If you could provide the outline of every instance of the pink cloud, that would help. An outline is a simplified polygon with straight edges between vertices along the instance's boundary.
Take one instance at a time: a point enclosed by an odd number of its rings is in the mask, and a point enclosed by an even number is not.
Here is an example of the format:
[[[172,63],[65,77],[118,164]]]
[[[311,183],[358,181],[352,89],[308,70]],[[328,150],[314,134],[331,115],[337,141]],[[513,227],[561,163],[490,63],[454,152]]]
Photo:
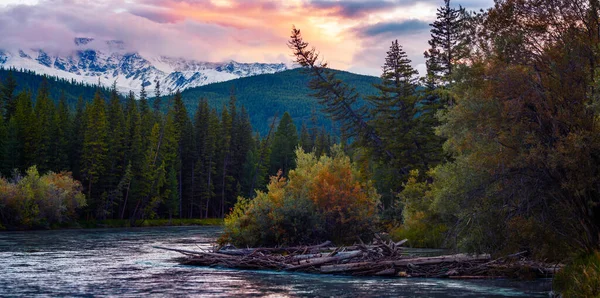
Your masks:
[[[108,0],[104,1],[86,0],[41,0],[37,5],[0,7],[0,46],[12,48],[43,48],[57,51],[72,50],[74,37],[88,37],[104,40],[123,40],[129,50],[155,55],[177,56],[208,61],[219,61],[234,59],[243,62],[291,62],[290,52],[286,45],[292,24],[302,29],[305,39],[320,50],[323,56],[336,68],[356,70],[364,73],[377,74],[383,57],[391,39],[399,38],[416,65],[422,64],[422,53],[427,44],[428,35],[420,22],[402,23],[407,19],[398,19],[396,23],[371,20],[398,7],[404,7],[420,3],[433,3],[435,0],[354,0],[338,1],[316,0],[288,0],[282,1],[260,0],[232,0],[221,2],[214,0]]]

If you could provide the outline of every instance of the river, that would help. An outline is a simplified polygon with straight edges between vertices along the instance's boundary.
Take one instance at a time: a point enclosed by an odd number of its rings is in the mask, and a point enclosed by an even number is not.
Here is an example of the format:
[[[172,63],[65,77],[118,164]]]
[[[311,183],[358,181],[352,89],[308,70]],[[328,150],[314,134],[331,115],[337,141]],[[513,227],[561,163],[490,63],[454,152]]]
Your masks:
[[[461,297],[548,297],[551,287],[550,280],[523,281],[505,280],[473,280],[469,281],[434,279],[363,278],[274,272],[236,270],[178,265],[175,259],[180,254],[151,248],[155,245],[194,250],[208,249],[222,230],[220,227],[162,227],[154,228],[75,230],[8,232],[0,233],[0,297],[65,296],[113,296],[128,297],[151,296],[186,296],[219,297],[231,296],[306,297]]]

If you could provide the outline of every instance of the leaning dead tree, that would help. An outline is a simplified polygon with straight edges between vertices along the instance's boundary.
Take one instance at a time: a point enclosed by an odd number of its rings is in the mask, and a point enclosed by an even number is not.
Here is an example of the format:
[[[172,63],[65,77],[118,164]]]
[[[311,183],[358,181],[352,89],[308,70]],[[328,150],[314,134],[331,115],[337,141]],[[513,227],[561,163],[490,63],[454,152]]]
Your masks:
[[[212,251],[195,251],[162,247],[154,247],[159,249],[175,251],[185,255],[180,261],[185,265],[208,266],[214,266],[239,269],[268,270],[361,276],[429,277],[440,278],[460,278],[464,279],[517,277],[522,278],[550,277],[562,267],[561,265],[540,263],[525,260],[518,254],[496,259],[492,259],[488,254],[478,255],[459,254],[427,257],[415,257],[406,254],[402,246],[407,240],[398,242],[386,241],[377,238],[369,245],[363,243],[345,247],[335,247],[328,241],[319,245],[311,246],[284,247],[274,248],[248,248],[244,249],[226,248],[217,248]]]

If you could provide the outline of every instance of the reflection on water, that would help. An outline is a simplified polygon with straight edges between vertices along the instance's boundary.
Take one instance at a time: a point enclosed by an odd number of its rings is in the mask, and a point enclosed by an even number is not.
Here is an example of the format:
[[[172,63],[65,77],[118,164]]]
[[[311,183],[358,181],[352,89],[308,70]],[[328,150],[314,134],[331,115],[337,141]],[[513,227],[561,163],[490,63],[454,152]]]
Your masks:
[[[175,295],[208,297],[239,296],[262,296],[279,297],[284,296],[379,297],[383,296],[404,297],[536,297],[547,297],[550,290],[550,280],[526,282],[507,280],[481,280],[469,281],[422,279],[365,278],[257,271],[244,271],[216,268],[184,266],[178,265],[175,259],[181,256],[175,252],[167,252],[151,248],[155,245],[193,250],[208,249],[222,230],[218,227],[169,227],[159,228],[41,231],[0,233],[0,296],[149,296],[171,296]]]

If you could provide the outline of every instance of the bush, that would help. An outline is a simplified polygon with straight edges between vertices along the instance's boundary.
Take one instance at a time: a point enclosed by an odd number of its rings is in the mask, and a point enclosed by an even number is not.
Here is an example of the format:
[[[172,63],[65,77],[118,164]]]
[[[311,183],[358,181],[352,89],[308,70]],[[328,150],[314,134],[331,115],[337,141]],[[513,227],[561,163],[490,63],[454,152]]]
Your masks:
[[[588,255],[577,259],[567,266],[556,275],[553,284],[556,291],[557,291],[565,297],[600,297],[600,251],[596,251]]]
[[[76,219],[77,209],[86,206],[85,196],[81,192],[82,188],[81,184],[72,178],[70,173],[50,173],[40,176],[35,166],[28,169],[25,177],[16,176],[12,183],[0,177],[0,223],[6,227],[21,228],[29,228],[50,227],[51,225],[68,223]]]
[[[444,240],[447,227],[439,219],[439,215],[431,208],[433,201],[431,197],[430,189],[431,185],[426,182],[419,182],[419,172],[416,170],[412,170],[402,192],[398,195],[403,206],[402,212],[403,218],[403,223],[399,228],[394,228],[390,231],[390,235],[395,242],[404,239],[409,239],[408,244],[413,247],[424,248],[441,248],[444,244]]]
[[[257,191],[257,196],[253,199],[240,198],[225,220],[225,233],[220,242],[230,242],[239,246],[260,246],[289,245],[315,243],[330,240],[340,243],[345,243],[357,240],[357,237],[370,237],[377,222],[376,209],[379,202],[379,196],[370,181],[365,179],[339,147],[332,147],[332,157],[322,156],[318,159],[313,153],[306,153],[300,148],[296,150],[297,169],[290,171],[288,180],[280,176],[272,177],[266,192]]]

